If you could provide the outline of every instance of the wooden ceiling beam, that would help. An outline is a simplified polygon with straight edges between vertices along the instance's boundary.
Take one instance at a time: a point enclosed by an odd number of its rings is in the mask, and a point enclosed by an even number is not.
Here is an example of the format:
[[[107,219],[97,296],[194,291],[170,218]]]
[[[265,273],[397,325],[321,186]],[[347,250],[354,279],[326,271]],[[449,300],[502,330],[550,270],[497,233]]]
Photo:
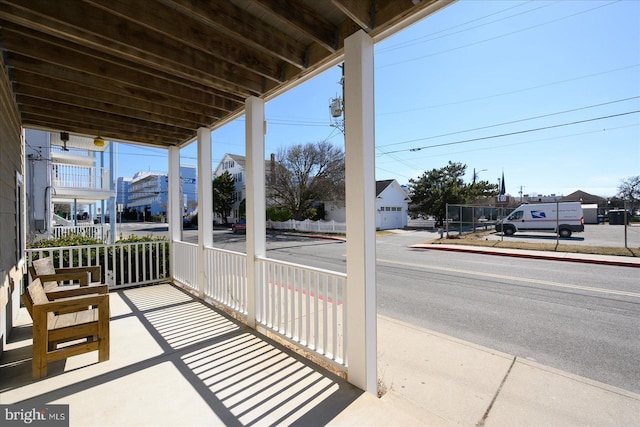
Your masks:
[[[190,19],[175,9],[153,0],[137,0],[133,2],[129,0],[85,0],[93,5],[108,11],[114,24],[118,26],[118,30],[127,28],[127,22],[135,23],[147,30],[155,31],[164,37],[167,44],[169,39],[174,41],[185,49],[196,49],[216,57],[219,61],[223,61],[236,68],[240,67],[245,70],[276,82],[280,82],[281,72],[281,61],[276,59],[272,56],[251,48],[197,20]],[[51,0],[35,0],[46,3]],[[163,40],[161,36],[154,41]],[[32,0],[21,0],[30,3]]]
[[[196,20],[203,22],[215,29],[228,35],[255,49],[262,51],[279,59],[300,70],[306,68],[305,59],[306,46],[294,40],[278,29],[260,22],[251,14],[235,6],[229,1],[205,2],[198,0],[158,0],[161,2]]]
[[[333,4],[359,26],[367,32],[374,28],[374,11],[371,10],[374,5],[374,0],[368,1],[346,0],[331,0],[332,4]]]
[[[161,135],[165,134],[177,137],[192,132],[193,128],[184,128],[168,123],[159,123],[147,121],[128,116],[122,116],[116,108],[112,112],[108,112],[51,101],[47,102],[37,98],[20,95],[18,98],[22,112],[43,115],[53,118],[58,117],[61,115],[78,120],[84,120],[98,123],[103,121],[117,127],[117,125],[124,123],[135,125],[141,128],[147,129],[147,132],[157,132]]]
[[[157,146],[160,145],[166,147],[178,145],[189,140],[176,140],[169,137],[155,137],[151,136],[132,128],[125,130],[109,128],[102,128],[87,122],[79,122],[62,118],[51,120],[44,117],[28,114],[23,114],[22,119],[24,127],[36,126],[57,131],[65,131],[76,134],[89,136],[93,135],[101,137],[108,140],[145,143]]]
[[[262,94],[265,86],[264,79],[256,74],[234,67],[230,64],[198,51],[189,52],[189,48],[176,43],[170,46],[165,43],[150,43],[147,51],[142,45],[139,49],[111,40],[101,40],[95,36],[89,36],[74,28],[67,31],[61,31],[62,25],[55,25],[42,34],[37,24],[25,28],[22,23],[4,20],[5,12],[0,11],[0,17],[3,28],[10,36],[10,31],[24,37],[40,40],[43,44],[54,45],[69,51],[109,61],[116,65],[138,70],[163,79],[181,81],[187,86],[226,97],[233,93],[235,100],[244,99],[248,96]],[[132,36],[132,39],[138,39],[140,35]],[[31,22],[19,19],[15,21]]]
[[[227,52],[212,54],[212,49],[199,49],[188,40],[169,36],[161,32],[157,37],[149,37],[149,28],[122,14],[108,10],[100,5],[96,7],[76,0],[73,7],[60,7],[57,3],[45,0],[2,0],[1,18],[64,39],[119,55],[125,55],[146,63],[154,63],[154,58],[161,63],[170,63],[190,66],[196,71],[208,70],[210,74],[232,85],[242,83],[242,78],[249,81],[244,84],[255,93],[259,93],[259,82],[262,77],[277,83],[282,74],[279,62],[263,54],[262,63],[248,53],[242,56],[253,68],[248,67],[247,64],[233,64],[230,60],[234,56],[228,52],[243,51],[243,47],[231,39],[226,44]],[[128,2],[128,11],[136,10],[138,15],[149,16],[149,10],[156,10],[159,5],[154,1],[155,7],[145,8],[137,2]],[[186,18],[175,10],[170,20]],[[238,65],[243,66],[243,72],[234,79],[233,70],[238,73]],[[201,38],[207,39],[209,44],[222,43],[209,40],[209,36],[199,33]],[[205,29],[219,37],[214,31],[201,25]],[[91,22],[101,22],[99,26],[88,24]],[[174,32],[178,31],[179,27],[173,26]]]
[[[121,116],[125,117],[135,109],[129,101],[129,105],[123,106],[121,101],[112,104],[113,99],[97,98],[92,98],[91,92],[85,92],[83,96],[75,93],[63,92],[37,86],[33,86],[23,83],[16,83],[14,90],[18,98],[23,102],[22,97],[49,101],[94,111],[98,111],[106,114],[115,113]],[[154,116],[154,120],[149,123],[155,124],[162,120],[160,124],[172,124],[179,120],[174,117],[168,116]],[[200,123],[190,128],[193,129],[202,126],[208,126],[215,121],[212,119],[204,123]],[[145,114],[136,114],[127,117],[134,117],[140,121],[144,118]]]
[[[114,62],[104,60],[99,56],[93,56],[81,53],[79,49],[73,50],[35,38],[23,33],[15,33],[7,28],[3,28],[3,45],[9,54],[15,50],[20,52],[27,56],[47,62],[55,66],[64,67],[90,74],[99,79],[107,78],[111,80],[123,82],[139,88],[147,88],[152,87],[157,93],[157,98],[169,96],[186,101],[208,107],[213,104],[218,93],[213,94],[204,90],[199,89],[176,82],[176,77],[172,80],[167,76],[163,79],[152,73],[148,73],[144,67],[123,66]],[[234,97],[233,101],[240,102],[242,98]]]
[[[13,53],[7,53],[11,61],[11,68],[16,76],[21,76],[20,72],[25,72],[52,79],[65,81],[80,86],[85,86],[85,91],[100,90],[114,95],[113,99],[133,99],[138,101],[134,107],[143,111],[156,112],[165,108],[169,111],[177,111],[171,115],[185,117],[198,117],[195,113],[194,103],[187,99],[177,98],[168,94],[164,82],[151,78],[147,80],[147,87],[141,87],[119,80],[115,80],[107,76],[100,78],[94,75],[37,59],[23,56]],[[211,97],[209,107],[212,115],[222,115],[226,112],[232,112],[242,104],[219,97]],[[188,118],[201,123],[202,118],[195,119]],[[179,109],[183,113],[176,113]]]
[[[333,53],[338,50],[339,42],[339,33],[338,28],[314,10],[299,2],[293,2],[286,0],[253,0],[253,2],[259,5],[274,15],[284,23],[296,29],[297,31],[313,40],[329,52]]]

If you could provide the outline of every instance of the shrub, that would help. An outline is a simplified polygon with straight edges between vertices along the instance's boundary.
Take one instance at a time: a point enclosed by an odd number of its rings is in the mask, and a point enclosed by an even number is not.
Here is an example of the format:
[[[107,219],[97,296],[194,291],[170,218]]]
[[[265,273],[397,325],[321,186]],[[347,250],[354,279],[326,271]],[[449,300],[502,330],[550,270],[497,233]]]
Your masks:
[[[290,220],[293,216],[291,212],[287,209],[267,208],[266,212],[266,216],[269,220],[277,222],[282,222]]]

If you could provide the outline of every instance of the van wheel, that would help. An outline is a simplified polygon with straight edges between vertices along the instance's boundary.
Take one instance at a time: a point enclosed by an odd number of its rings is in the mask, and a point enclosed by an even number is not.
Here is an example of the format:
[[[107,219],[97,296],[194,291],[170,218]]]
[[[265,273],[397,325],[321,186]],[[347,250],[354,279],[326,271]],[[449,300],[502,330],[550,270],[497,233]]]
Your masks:
[[[510,236],[514,234],[515,232],[514,228],[512,227],[505,227],[504,230],[504,234]]]
[[[567,238],[569,238],[572,234],[571,230],[570,229],[562,228],[564,229],[560,229],[559,233],[560,237]]]

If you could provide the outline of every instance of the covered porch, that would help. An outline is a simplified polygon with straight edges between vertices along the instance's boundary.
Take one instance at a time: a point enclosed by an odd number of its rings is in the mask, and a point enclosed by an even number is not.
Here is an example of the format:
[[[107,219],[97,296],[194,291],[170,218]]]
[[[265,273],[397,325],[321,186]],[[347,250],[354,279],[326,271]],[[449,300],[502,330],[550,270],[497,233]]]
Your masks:
[[[200,395],[207,394],[222,420],[245,415],[222,404],[234,388],[227,386],[220,396],[205,383],[196,382],[198,360],[216,364],[217,345],[240,352],[233,342],[269,340],[254,333],[270,336],[342,374],[350,384],[375,395],[377,391],[375,268],[375,153],[373,47],[376,42],[450,4],[452,0],[327,2],[232,1],[206,6],[190,1],[149,1],[147,8],[131,2],[77,2],[61,8],[48,1],[27,2],[3,0],[0,15],[5,86],[13,88],[13,98],[4,101],[14,107],[20,126],[166,148],[168,152],[168,182],[169,265],[162,264],[162,278],[171,283],[157,286],[158,296],[144,297],[132,304],[135,295],[155,295],[146,288],[112,292],[122,313],[112,313],[114,326],[135,320],[150,336],[149,346],[112,371],[107,364],[95,364],[96,380],[81,380],[82,387],[109,387],[107,379],[122,373],[138,375],[136,367],[157,371],[169,366],[177,368],[167,376],[181,375]],[[265,103],[298,84],[343,61],[345,65],[344,101],[349,107],[345,119],[347,243],[347,275],[269,261],[265,249]],[[211,132],[244,115],[247,165],[247,254],[229,253],[212,248],[212,177]],[[180,185],[180,148],[195,141],[198,148],[198,196],[200,213],[197,245],[182,242],[182,213]],[[180,328],[209,300],[242,322],[243,326],[219,313],[204,315],[190,333]],[[336,377],[321,375],[313,387],[300,386],[322,396],[330,390],[352,390]],[[117,290],[125,270],[131,275],[131,263],[123,262],[125,252],[120,250],[120,277],[115,272],[108,282]],[[15,277],[28,265],[24,249],[10,269]],[[142,280],[133,284],[148,284],[144,268],[161,268],[156,258],[141,264]],[[78,386],[68,384],[50,392],[73,395]],[[113,337],[112,346],[126,345],[120,351],[127,355],[127,337]],[[116,251],[103,250],[115,263]],[[20,287],[15,287],[11,299],[16,302]],[[297,411],[290,409],[275,418],[286,416]],[[311,368],[307,378],[316,378]]]

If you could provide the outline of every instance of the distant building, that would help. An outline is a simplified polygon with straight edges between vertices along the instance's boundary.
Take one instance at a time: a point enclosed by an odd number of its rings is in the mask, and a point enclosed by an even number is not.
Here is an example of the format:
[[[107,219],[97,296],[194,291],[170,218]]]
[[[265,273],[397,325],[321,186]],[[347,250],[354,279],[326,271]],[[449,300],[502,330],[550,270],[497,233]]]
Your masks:
[[[168,200],[168,174],[164,172],[141,171],[136,173],[129,184],[127,207],[134,210],[138,213],[138,220],[149,220],[154,217],[162,216],[166,216]],[[197,204],[196,170],[195,166],[180,166],[180,174],[183,209],[183,213],[186,214],[193,210]]]
[[[116,185],[116,205],[120,206],[124,209],[128,208],[129,196],[129,190],[132,178],[118,177]]]
[[[241,217],[239,208],[240,204],[246,197],[246,157],[241,155],[226,153],[218,165],[213,172],[213,178],[217,177],[227,172],[234,178],[235,188],[235,200],[231,212],[231,217],[226,220],[233,223]],[[275,159],[275,155],[271,154],[270,160],[265,160],[265,184],[268,185],[271,181],[271,173]],[[270,205],[269,199],[266,205]]]
[[[564,197],[561,195],[552,194],[548,195],[530,195],[524,194],[522,202],[525,203],[551,203],[560,201]]]
[[[392,229],[397,229],[406,227],[408,222],[408,206],[410,199],[408,195],[395,179],[376,181],[376,228],[381,230]]]

